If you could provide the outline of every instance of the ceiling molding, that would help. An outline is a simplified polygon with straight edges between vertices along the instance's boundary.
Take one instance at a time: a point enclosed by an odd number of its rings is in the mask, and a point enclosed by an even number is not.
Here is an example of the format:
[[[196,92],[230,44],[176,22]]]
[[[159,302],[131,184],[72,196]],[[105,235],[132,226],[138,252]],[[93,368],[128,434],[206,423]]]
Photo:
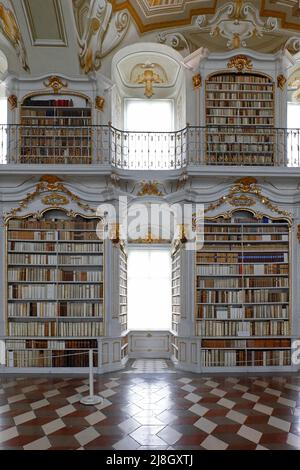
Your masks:
[[[288,14],[285,9],[285,12],[271,9],[266,7],[267,1],[268,0],[262,0],[261,3],[260,15],[263,16],[271,16],[277,18],[281,20],[281,27],[283,28],[290,29],[298,31],[300,31],[300,9],[299,4],[295,3],[295,6],[292,13],[296,16],[295,13],[298,13],[299,23],[295,23],[290,21],[288,21]],[[283,5],[280,6],[283,8]]]
[[[144,11],[140,8],[139,12],[133,4],[132,0],[130,1],[127,0],[119,2],[118,0],[110,0],[112,7],[114,12],[121,11],[127,9],[131,15],[141,33],[149,32],[154,30],[178,26],[190,25],[193,16],[197,15],[208,14],[215,14],[218,0],[213,0],[213,5],[210,7],[201,7],[189,9],[188,11],[183,11],[181,14],[182,18],[174,20],[165,20],[157,21],[157,15],[154,16],[154,21],[147,24],[142,21],[141,15]],[[162,16],[167,17],[167,14],[163,15],[163,11],[160,11],[159,15],[160,19]],[[177,19],[180,14],[177,13]]]
[[[57,38],[43,38],[39,37],[36,28],[37,22],[41,20],[41,16],[40,18],[34,17],[30,4],[32,0],[22,0],[22,4],[25,16],[30,38],[31,42],[33,46],[56,47],[67,47],[68,45],[67,38],[64,21],[62,9],[61,5],[60,0],[47,0],[49,7],[52,6],[56,21],[56,26],[58,34]]]

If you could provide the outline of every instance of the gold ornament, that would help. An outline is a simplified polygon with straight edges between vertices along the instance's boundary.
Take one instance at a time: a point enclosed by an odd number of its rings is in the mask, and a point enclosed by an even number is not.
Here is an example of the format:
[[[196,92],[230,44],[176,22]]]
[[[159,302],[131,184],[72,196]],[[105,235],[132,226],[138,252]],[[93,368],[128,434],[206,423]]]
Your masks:
[[[18,104],[18,99],[16,95],[10,95],[7,100],[9,104],[10,110],[13,110],[17,108]]]
[[[156,181],[152,181],[146,182],[144,181],[140,183],[141,185],[141,190],[136,194],[139,196],[151,195],[152,196],[163,196],[163,194],[158,188],[158,184]]]
[[[96,109],[101,110],[99,111],[103,111],[105,103],[105,101],[104,97],[100,96],[96,96],[95,101],[95,105]]]
[[[48,82],[45,81],[44,84],[47,88],[52,88],[54,93],[54,94],[58,94],[61,90],[63,88],[64,88],[68,87],[68,83],[65,81],[64,83],[60,78],[60,77],[53,75],[55,76],[51,76],[48,78]]]
[[[59,206],[65,205],[69,204],[69,199],[65,196],[58,194],[52,194],[42,198],[42,202],[44,205]]]
[[[286,77],[282,74],[281,74],[277,76],[277,83],[278,89],[279,87],[282,91],[283,90],[285,85],[287,81]]]
[[[193,85],[194,89],[197,89],[201,87],[202,85],[202,78],[200,74],[197,74],[193,76]]]
[[[235,56],[228,62],[227,67],[231,69],[231,68],[235,68],[237,72],[240,72],[252,70],[253,66],[252,61],[245,55],[240,54],[242,55],[237,55]]]

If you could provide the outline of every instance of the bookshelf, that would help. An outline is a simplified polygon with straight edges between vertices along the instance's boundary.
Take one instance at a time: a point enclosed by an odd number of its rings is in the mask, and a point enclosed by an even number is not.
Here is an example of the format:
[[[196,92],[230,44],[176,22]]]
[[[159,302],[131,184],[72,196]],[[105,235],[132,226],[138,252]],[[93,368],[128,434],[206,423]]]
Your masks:
[[[284,219],[272,219],[266,216],[259,218],[247,211],[237,211],[229,218],[221,216],[211,219],[206,219],[204,227],[204,247],[196,253],[196,305],[195,332],[201,339],[202,367],[256,366],[281,366],[290,365],[291,358],[290,285],[290,230],[289,221]]]
[[[42,219],[38,220],[33,217],[8,219],[6,228],[7,238],[7,335],[10,339],[6,341],[7,365],[13,367],[86,367],[88,363],[88,355],[74,355],[89,349],[97,349],[97,337],[104,335],[104,316],[103,241],[97,237],[96,230],[98,219],[79,216],[69,218],[63,211],[53,210],[45,213]],[[55,357],[66,354],[67,357]]]
[[[206,134],[206,160],[208,164],[244,165],[259,165],[270,166],[274,165],[274,152],[275,136],[272,130],[275,124],[274,87],[273,81],[269,76],[254,72],[238,73],[226,71],[211,74],[206,81],[206,124],[208,128]]]
[[[88,98],[80,95],[60,95],[54,99],[53,95],[36,95],[27,98],[23,101],[20,111],[20,159],[21,163],[55,164],[56,163],[73,164],[80,164],[91,163],[92,154],[91,149],[91,140],[92,110]]]
[[[180,322],[181,296],[180,287],[180,279],[181,271],[180,267],[181,261],[181,248],[179,243],[175,248],[172,254],[171,261],[172,259],[172,331],[178,335],[178,326]]]
[[[120,277],[119,294],[120,301],[119,314],[119,320],[121,327],[121,334],[128,330],[127,317],[127,313],[128,308],[127,301],[127,291],[128,287],[127,282],[127,255],[124,247],[120,244],[120,259],[119,257],[120,262],[119,266],[120,272],[119,279]],[[125,347],[124,350],[127,351],[127,347]],[[124,346],[126,343],[125,343],[121,346]],[[128,340],[127,344],[128,346]]]

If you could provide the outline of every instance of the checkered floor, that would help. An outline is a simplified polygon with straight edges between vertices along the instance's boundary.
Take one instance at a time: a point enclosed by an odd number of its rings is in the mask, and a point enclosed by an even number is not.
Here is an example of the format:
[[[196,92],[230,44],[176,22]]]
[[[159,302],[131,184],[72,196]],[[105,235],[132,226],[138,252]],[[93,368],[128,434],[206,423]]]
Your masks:
[[[146,371],[138,374],[121,372],[99,376],[95,380],[95,392],[103,397],[103,404],[95,406],[80,405],[80,398],[88,392],[87,379],[75,376],[66,378],[51,376],[44,377],[32,376],[17,377],[6,375],[0,376],[0,449],[55,449],[59,450],[106,449],[186,449],[287,449],[300,450],[300,375],[246,376],[219,376],[209,377],[183,372],[151,374],[144,363]]]

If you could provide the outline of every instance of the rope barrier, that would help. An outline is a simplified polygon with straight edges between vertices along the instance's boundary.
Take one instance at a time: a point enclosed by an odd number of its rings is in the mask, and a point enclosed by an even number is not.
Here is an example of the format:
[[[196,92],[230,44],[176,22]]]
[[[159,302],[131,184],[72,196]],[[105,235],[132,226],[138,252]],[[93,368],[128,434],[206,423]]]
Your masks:
[[[98,352],[92,349],[87,350],[89,351],[84,351],[77,353],[66,354],[43,356],[40,358],[33,359],[32,363],[36,362],[37,363],[45,359],[50,359],[76,356],[89,354],[89,395],[81,398],[80,403],[86,405],[94,405],[103,403],[103,398],[98,395],[94,395],[94,375],[93,377],[94,371],[93,360],[94,354],[98,354]],[[32,349],[32,351],[41,351],[39,350]],[[19,350],[14,350],[17,351]]]

